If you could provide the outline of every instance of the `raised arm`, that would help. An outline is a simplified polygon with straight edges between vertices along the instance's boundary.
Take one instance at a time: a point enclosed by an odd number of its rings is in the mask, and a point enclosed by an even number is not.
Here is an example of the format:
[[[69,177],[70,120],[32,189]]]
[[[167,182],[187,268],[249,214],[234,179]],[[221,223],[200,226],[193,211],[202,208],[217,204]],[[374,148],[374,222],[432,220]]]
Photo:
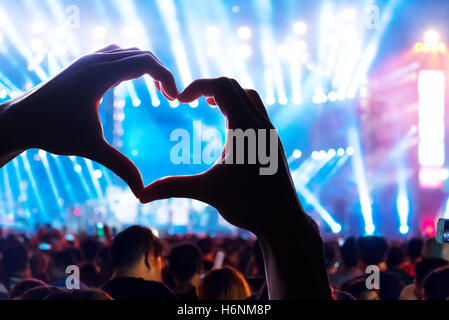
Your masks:
[[[255,91],[242,89],[235,80],[225,78],[196,80],[177,97],[182,102],[191,102],[205,95],[209,103],[218,105],[227,120],[228,132],[225,149],[221,158],[211,169],[201,175],[178,177],[170,177],[158,180],[143,190],[141,201],[145,203],[156,200],[174,197],[183,197],[196,199],[214,206],[227,221],[236,226],[251,231],[259,238],[263,251],[270,299],[332,299],[325,266],[322,239],[315,225],[304,211],[298,199],[291,177],[282,144],[269,118],[261,99]],[[243,137],[250,137],[245,148],[239,149],[238,140]],[[237,164],[240,156],[245,160],[243,164]]]

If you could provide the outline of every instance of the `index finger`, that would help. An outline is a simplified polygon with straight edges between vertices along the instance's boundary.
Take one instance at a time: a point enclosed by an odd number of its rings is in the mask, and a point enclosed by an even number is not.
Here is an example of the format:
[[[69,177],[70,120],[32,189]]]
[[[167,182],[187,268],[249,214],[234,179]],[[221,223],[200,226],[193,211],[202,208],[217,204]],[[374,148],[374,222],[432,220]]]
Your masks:
[[[175,80],[171,72],[157,61],[153,56],[147,53],[143,53],[141,54],[135,55],[118,60],[105,63],[100,65],[100,67],[104,68],[104,75],[107,77],[106,82],[108,89],[118,83],[123,81],[136,79],[148,73],[153,79],[159,81],[162,85],[165,92],[170,98],[175,99],[178,95],[178,91]]]

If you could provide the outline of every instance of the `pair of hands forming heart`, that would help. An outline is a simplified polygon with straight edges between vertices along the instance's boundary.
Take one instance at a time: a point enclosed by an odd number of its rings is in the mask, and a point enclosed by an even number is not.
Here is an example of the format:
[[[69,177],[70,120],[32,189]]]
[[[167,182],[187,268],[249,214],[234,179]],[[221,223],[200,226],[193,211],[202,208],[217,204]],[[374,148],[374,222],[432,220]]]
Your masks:
[[[278,171],[273,175],[259,175],[260,164],[224,164],[219,161],[208,171],[200,175],[163,178],[144,188],[140,172],[128,158],[105,141],[98,112],[99,103],[105,92],[124,81],[138,78],[148,73],[155,81],[156,86],[167,99],[188,103],[204,95],[210,104],[216,104],[226,118],[229,129],[242,129],[267,130],[274,129],[259,95],[254,90],[245,90],[234,80],[226,78],[196,80],[179,94],[173,76],[151,52],[142,51],[136,48],[125,49],[113,45],[79,59],[58,75],[27,93],[2,105],[0,111],[0,165],[3,165],[25,150],[32,148],[39,148],[58,155],[74,155],[88,158],[105,166],[121,177],[143,203],[174,197],[185,197],[199,200],[214,206],[226,220],[234,225],[251,231],[259,237],[265,257],[270,295],[273,299],[298,297],[298,285],[294,275],[300,274],[301,285],[308,288],[299,290],[317,297],[329,298],[329,288],[321,252],[316,253],[322,246],[321,236],[301,207],[292,181],[282,145],[278,139]],[[307,274],[320,269],[320,276],[312,283],[308,284],[301,275]],[[221,158],[235,157],[234,150],[228,150],[228,139]],[[308,243],[308,248],[298,248],[296,242],[303,243]],[[297,251],[294,259],[287,253],[287,249]],[[269,143],[258,136],[258,146]],[[305,264],[300,259],[311,260]],[[266,140],[270,139],[270,135],[266,134]]]

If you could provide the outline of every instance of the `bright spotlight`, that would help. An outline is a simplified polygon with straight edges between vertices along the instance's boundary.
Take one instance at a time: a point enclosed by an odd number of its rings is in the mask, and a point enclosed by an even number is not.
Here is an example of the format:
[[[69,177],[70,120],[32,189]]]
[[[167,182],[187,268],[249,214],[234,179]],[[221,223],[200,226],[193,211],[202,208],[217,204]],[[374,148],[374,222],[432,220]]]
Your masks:
[[[62,56],[66,55],[68,50],[66,45],[62,44],[58,44],[60,45],[57,45],[55,49],[54,50],[54,51],[56,55],[61,57]]]
[[[305,22],[299,21],[293,25],[293,29],[295,33],[299,35],[303,35],[307,33],[307,24]]]
[[[238,50],[239,56],[243,58],[247,58],[251,56],[252,52],[252,50],[250,46],[248,45],[241,45]]]
[[[345,150],[343,148],[339,148],[337,151],[337,155],[339,156],[343,156],[345,154]]]
[[[218,40],[221,36],[221,30],[216,26],[212,26],[208,28],[206,34],[207,34],[207,38],[211,40]]]
[[[278,46],[277,50],[279,57],[283,58],[284,59],[289,59],[291,56],[291,51],[289,47],[290,46],[285,45],[282,45]]]
[[[281,97],[280,97],[278,101],[280,103],[278,104],[285,105],[289,102],[288,101],[287,97],[283,96]]]
[[[332,92],[329,93],[328,96],[329,101],[334,102],[337,100],[337,93],[332,91]]]
[[[330,158],[332,158],[336,156],[336,150],[334,149],[329,149],[327,153],[327,156]]]
[[[141,100],[137,98],[134,98],[132,101],[132,105],[135,107],[139,107],[141,104]]]
[[[354,149],[353,147],[349,147],[346,149],[346,153],[350,156],[354,155],[355,150]]]
[[[319,152],[315,151],[313,151],[311,155],[312,159],[317,160],[321,157],[320,156]]]
[[[296,160],[297,159],[301,158],[302,154],[302,153],[301,151],[296,149],[295,151],[294,149],[293,156]]]
[[[251,38],[252,34],[252,30],[250,28],[246,26],[243,26],[239,28],[237,32],[239,38],[245,40],[247,40]]]
[[[75,172],[80,173],[82,172],[82,167],[80,165],[76,164],[74,167]]]
[[[42,159],[46,157],[46,152],[43,150],[39,150],[38,153],[40,158]]]
[[[367,235],[372,235],[374,233],[375,229],[374,225],[370,224],[369,224],[365,227],[365,231]]]
[[[198,100],[196,100],[194,101],[189,104],[191,106],[189,107],[195,108],[199,106],[199,104]]]
[[[160,102],[161,104],[160,100],[157,100],[153,99],[152,102],[153,107],[157,107],[160,106]]]
[[[219,51],[217,47],[213,46],[212,46],[207,49],[207,55],[211,57],[217,57],[219,53]]]
[[[98,26],[93,29],[93,33],[92,34],[95,39],[104,39],[106,37],[107,33],[107,29],[105,27],[101,26]]]
[[[6,98],[8,94],[6,90],[1,90],[0,93],[0,99],[4,99]]]
[[[101,170],[95,170],[93,175],[94,177],[94,178],[98,179],[102,178],[103,174]]]
[[[173,101],[170,101],[169,104],[171,108],[175,108],[179,107],[179,101],[177,100]]]
[[[37,21],[33,23],[32,28],[32,32],[36,34],[40,34],[43,33],[44,29],[45,29],[45,25],[43,21]]]
[[[428,30],[425,34],[425,41],[430,44],[435,44],[439,42],[440,37],[437,31],[433,30]]]
[[[357,15],[355,9],[351,8],[346,8],[345,10],[344,8],[343,15],[344,19],[347,20],[351,21],[355,19]]]
[[[0,31],[0,44],[4,43],[3,42],[3,38],[4,39],[3,35]]]
[[[405,225],[401,225],[399,229],[400,233],[403,234],[407,234],[409,231],[409,227]]]
[[[44,45],[42,40],[40,39],[33,39],[31,43],[31,49],[35,52],[39,52],[43,51]]]

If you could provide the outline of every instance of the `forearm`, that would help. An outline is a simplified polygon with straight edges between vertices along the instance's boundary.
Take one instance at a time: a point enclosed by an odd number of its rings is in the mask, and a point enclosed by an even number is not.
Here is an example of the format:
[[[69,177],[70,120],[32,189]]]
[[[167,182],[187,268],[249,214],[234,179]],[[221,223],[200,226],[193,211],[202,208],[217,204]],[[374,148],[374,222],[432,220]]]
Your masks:
[[[288,210],[289,221],[284,221],[282,230],[272,230],[272,232],[265,232],[259,236],[264,258],[270,299],[276,300],[293,299],[314,299],[312,300],[332,299],[331,290],[329,285],[325,263],[322,239],[309,218],[298,203],[296,206],[291,205],[283,208],[279,208],[279,210]]]
[[[0,105],[0,168],[16,157],[26,149],[22,145],[22,140],[20,130],[24,130],[27,128],[20,128],[20,124],[16,122],[12,117],[12,113],[10,109],[13,102],[9,101]]]

